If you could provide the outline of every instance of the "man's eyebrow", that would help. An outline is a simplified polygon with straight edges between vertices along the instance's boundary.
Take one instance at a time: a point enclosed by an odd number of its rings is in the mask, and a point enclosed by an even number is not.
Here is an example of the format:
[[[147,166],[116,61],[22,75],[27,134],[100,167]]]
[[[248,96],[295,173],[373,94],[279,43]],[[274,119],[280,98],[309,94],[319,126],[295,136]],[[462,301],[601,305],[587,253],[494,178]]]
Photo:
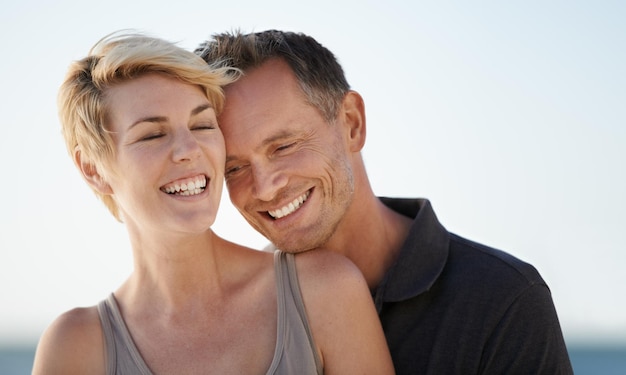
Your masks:
[[[267,138],[262,140],[258,148],[261,149],[278,141],[282,141],[283,140],[294,136],[294,132],[286,130],[283,130]],[[240,158],[235,155],[227,155],[225,161],[226,163],[238,160]]]
[[[130,129],[139,124],[145,122],[157,123],[162,122],[166,122],[168,118],[164,116],[148,116],[139,119],[131,124],[128,129]],[[202,104],[196,107],[190,112],[191,116],[195,116],[199,114],[208,109],[210,109],[213,107],[208,103],[206,104]]]
[[[261,142],[261,146],[266,146],[271,144],[277,141],[280,141],[287,138],[293,137],[293,132],[287,130],[283,130],[273,135],[272,136],[265,139]]]

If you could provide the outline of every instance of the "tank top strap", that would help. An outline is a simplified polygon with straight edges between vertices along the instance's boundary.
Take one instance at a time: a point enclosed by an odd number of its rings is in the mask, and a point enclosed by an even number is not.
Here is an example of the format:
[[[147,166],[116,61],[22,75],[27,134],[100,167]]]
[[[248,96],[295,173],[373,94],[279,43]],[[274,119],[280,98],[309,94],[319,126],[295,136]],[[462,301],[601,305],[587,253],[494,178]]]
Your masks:
[[[304,363],[309,363],[306,371],[322,375],[323,371],[322,362],[318,355],[311,331],[298,280],[294,254],[283,252],[277,249],[274,253],[278,309],[276,354],[284,352],[289,355],[282,355],[281,364],[273,363],[279,367],[271,367],[267,374],[290,373],[284,371],[289,366],[289,361]],[[290,342],[289,348],[285,347],[285,340]]]
[[[303,301],[296,269],[294,254],[284,252],[287,263],[287,269],[289,280],[289,284],[291,289],[294,302],[306,332],[311,348],[315,349],[316,347],[314,341]],[[317,350],[313,350],[317,366],[321,368],[321,362],[317,355]]]
[[[105,363],[106,367],[105,370],[107,375],[115,375],[116,364],[117,360],[116,355],[115,342],[113,330],[109,317],[108,310],[105,299],[98,304],[97,308],[103,333],[105,349]]]
[[[108,298],[101,302],[98,307],[105,340],[105,345],[107,352],[106,358],[107,368],[107,375],[113,375],[119,373],[134,373],[144,375],[153,375],[149,368],[143,359],[138,350],[124,321],[113,293],[111,293]]]

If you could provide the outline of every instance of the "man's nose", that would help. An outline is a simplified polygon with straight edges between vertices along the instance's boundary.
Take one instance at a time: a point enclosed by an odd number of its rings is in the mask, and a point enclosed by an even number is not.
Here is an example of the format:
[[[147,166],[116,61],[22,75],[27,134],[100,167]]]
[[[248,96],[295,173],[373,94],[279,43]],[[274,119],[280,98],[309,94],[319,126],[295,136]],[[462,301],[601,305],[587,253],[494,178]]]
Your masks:
[[[277,168],[273,168],[268,164],[263,165],[257,165],[253,166],[253,186],[252,186],[254,198],[265,201],[270,201],[275,198],[279,191],[286,186],[288,180],[284,172]]]

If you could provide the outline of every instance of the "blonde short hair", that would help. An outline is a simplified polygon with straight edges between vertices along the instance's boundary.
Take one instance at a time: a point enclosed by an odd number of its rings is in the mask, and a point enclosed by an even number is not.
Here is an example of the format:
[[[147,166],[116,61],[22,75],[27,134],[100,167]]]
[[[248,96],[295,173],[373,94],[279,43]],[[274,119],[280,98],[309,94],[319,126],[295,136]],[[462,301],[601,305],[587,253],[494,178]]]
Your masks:
[[[59,115],[63,133],[68,151],[73,157],[78,147],[82,158],[89,160],[99,167],[103,167],[111,158],[115,152],[113,142],[106,126],[111,109],[107,107],[106,93],[108,89],[116,85],[139,77],[149,73],[159,73],[201,87],[217,113],[222,110],[224,101],[222,87],[236,80],[240,74],[237,69],[217,64],[209,65],[202,58],[168,41],[140,34],[113,33],[98,41],[91,49],[86,57],[72,63],[60,88],[58,98]],[[117,205],[112,196],[94,191],[116,218],[121,221]]]

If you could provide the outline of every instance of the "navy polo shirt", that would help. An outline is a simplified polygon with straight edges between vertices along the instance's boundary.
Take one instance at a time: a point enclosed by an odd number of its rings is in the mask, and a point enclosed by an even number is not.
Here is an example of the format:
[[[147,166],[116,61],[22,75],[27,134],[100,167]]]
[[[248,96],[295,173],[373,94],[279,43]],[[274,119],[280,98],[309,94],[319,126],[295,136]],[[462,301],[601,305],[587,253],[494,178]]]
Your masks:
[[[450,233],[439,223],[428,200],[420,199],[379,198],[390,208],[414,220],[408,236],[397,259],[374,292],[374,299],[383,327],[398,375],[407,374],[573,374],[572,369],[549,288],[534,267],[506,253],[465,239]]]

